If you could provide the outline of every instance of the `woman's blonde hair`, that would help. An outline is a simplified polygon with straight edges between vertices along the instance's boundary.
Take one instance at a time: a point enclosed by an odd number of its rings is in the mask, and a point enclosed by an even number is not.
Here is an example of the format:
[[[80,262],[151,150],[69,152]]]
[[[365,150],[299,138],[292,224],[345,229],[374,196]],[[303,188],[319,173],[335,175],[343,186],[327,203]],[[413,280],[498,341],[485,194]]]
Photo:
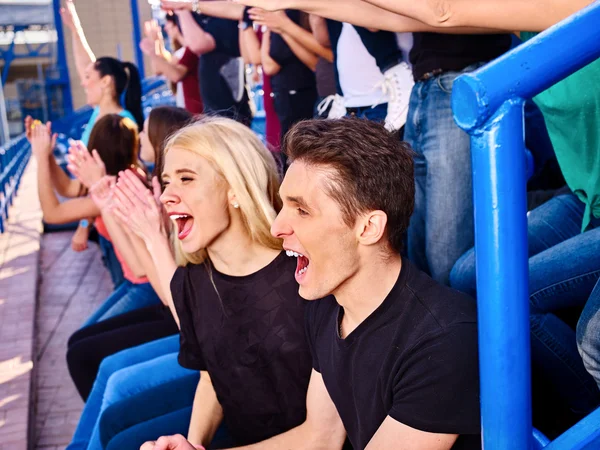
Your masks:
[[[164,156],[174,147],[181,148],[190,151],[207,160],[235,194],[243,222],[248,233],[252,240],[268,248],[279,250],[282,248],[282,241],[271,236],[270,227],[281,207],[281,200],[278,195],[279,179],[276,163],[272,155],[253,132],[247,127],[231,119],[215,117],[205,117],[181,129],[171,136],[165,145]],[[206,248],[192,254],[184,252],[178,239],[174,238],[174,246],[177,265],[199,264],[207,260]]]

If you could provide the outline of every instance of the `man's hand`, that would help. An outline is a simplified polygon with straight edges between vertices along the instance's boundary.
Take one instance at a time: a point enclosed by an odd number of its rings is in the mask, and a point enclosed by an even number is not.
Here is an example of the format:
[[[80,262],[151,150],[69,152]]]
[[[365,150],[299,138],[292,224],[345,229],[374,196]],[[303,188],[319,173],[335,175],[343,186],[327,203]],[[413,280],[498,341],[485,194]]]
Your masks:
[[[176,435],[172,436],[165,436],[161,437],[156,441],[149,441],[143,444],[140,448],[140,450],[205,450],[203,446],[199,445],[193,445],[189,442],[181,435]]]
[[[269,11],[275,11],[287,9],[294,9],[291,1],[281,0],[234,0],[235,3],[239,3],[248,6],[257,7]]]
[[[269,11],[259,8],[251,8],[249,11],[250,18],[258,25],[267,27],[267,28],[276,33],[280,33],[284,31],[285,27],[290,21],[290,20],[283,10],[275,11]]]

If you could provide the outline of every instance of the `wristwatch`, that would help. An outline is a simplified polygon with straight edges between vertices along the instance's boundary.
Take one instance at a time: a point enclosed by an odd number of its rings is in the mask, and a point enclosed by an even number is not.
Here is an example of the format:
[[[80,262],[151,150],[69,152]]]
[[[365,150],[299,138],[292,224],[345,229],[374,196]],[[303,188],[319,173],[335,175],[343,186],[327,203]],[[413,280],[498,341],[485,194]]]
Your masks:
[[[88,228],[89,226],[89,221],[86,219],[82,219],[81,221],[80,219],[79,226],[81,226],[83,228]]]

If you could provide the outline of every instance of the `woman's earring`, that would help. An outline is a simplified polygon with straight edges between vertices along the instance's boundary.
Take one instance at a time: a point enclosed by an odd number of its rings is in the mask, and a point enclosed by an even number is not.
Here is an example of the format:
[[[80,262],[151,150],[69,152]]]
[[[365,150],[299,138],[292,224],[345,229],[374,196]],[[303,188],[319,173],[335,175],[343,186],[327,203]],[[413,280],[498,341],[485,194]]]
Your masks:
[[[235,202],[232,204],[235,209],[239,209],[240,206],[239,205],[237,202]]]

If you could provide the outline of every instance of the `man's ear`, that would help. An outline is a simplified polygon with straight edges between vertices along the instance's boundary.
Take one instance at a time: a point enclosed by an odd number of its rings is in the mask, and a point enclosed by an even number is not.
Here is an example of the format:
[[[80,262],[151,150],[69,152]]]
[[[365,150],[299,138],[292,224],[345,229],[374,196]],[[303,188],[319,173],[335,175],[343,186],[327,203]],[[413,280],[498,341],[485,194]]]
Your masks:
[[[364,245],[374,245],[381,241],[385,233],[387,222],[387,216],[383,211],[375,210],[361,216],[357,221],[357,238],[359,242]]]

